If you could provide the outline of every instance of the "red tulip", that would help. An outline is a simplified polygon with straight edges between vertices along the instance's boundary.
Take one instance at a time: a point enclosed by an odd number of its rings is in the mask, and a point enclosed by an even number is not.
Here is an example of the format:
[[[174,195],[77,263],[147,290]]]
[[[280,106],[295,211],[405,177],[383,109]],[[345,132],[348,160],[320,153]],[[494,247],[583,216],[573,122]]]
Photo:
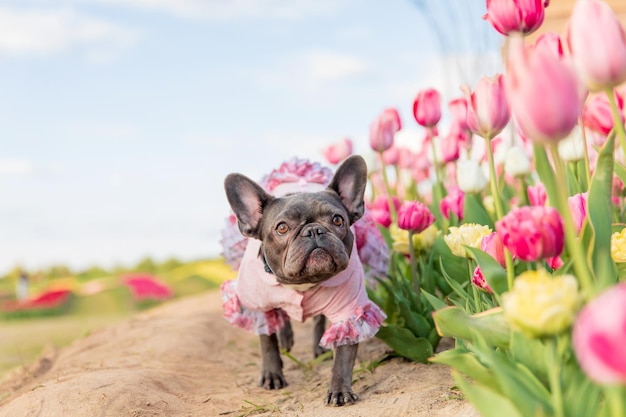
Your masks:
[[[624,29],[608,4],[603,1],[594,0],[576,1],[569,23],[567,34],[567,42],[579,75],[590,90],[595,91],[614,87],[626,81],[626,35]]]
[[[506,99],[502,74],[499,74],[493,77],[484,77],[479,80],[473,93],[465,86],[463,87],[467,100],[467,125],[472,132],[487,139],[491,139],[501,132],[508,123],[510,117],[509,106]]]
[[[509,62],[509,74],[506,80],[507,96],[511,106],[512,113],[520,129],[525,135],[535,141],[547,143],[558,141],[566,137],[577,123],[581,112],[582,102],[579,91],[579,83],[572,67],[566,60],[560,58],[546,48],[529,49],[523,46],[518,38],[512,38],[510,43],[512,52]]]
[[[389,148],[393,145],[395,133],[400,130],[402,126],[400,116],[396,109],[392,108],[387,108],[370,124],[370,145],[373,150],[378,152],[382,152]]]
[[[588,303],[580,312],[573,326],[572,341],[575,355],[583,371],[593,380],[602,384],[626,384],[626,355],[624,355],[624,347],[626,343],[626,302],[626,283],[621,283],[612,287]]]
[[[423,90],[418,93],[413,104],[413,114],[418,124],[425,127],[435,127],[441,118],[441,98],[439,93],[436,89],[428,88],[430,89]]]
[[[420,202],[416,201],[407,201],[401,205],[398,211],[398,227],[404,230],[411,231],[415,233],[420,233],[434,223],[435,219],[434,215],[430,211],[427,206]]]
[[[500,33],[506,36],[512,33],[530,34],[540,27],[544,19],[544,10],[546,5],[543,0],[487,0],[487,13],[483,18],[490,22],[495,29]]]
[[[337,164],[352,154],[353,149],[353,145],[351,140],[345,137],[336,143],[329,145],[322,151],[324,156],[330,164]]]
[[[496,231],[500,236],[505,247],[510,251],[513,256],[525,261],[535,261],[560,255],[564,247],[564,230],[562,217],[554,207],[524,206],[513,209],[495,224]]]

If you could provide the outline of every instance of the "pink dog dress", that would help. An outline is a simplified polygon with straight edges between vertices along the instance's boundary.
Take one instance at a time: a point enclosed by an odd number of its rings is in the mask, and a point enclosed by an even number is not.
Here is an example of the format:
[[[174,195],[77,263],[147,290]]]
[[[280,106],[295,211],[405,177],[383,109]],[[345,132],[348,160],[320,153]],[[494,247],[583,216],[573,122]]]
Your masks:
[[[275,276],[265,271],[263,262],[258,255],[261,242],[255,239],[246,239],[242,257],[238,260],[229,259],[238,267],[238,279],[221,284],[224,316],[232,325],[260,334],[271,335],[281,329],[290,318],[300,321],[321,314],[327,317],[331,323],[321,338],[320,346],[327,348],[358,343],[373,337],[386,317],[383,311],[368,298],[365,286],[365,273],[357,248],[369,248],[366,254],[374,260],[375,268],[370,267],[370,271],[377,275],[386,270],[387,261],[386,246],[371,218],[363,222],[368,231],[358,230],[357,224],[353,225],[356,241],[352,251],[348,267],[337,275],[305,291],[300,291],[286,287],[277,282]],[[294,192],[309,192],[323,190],[332,176],[331,171],[325,171],[316,164],[312,165],[306,161],[294,160],[280,167],[291,164],[300,174],[296,181],[271,181],[273,173],[264,188],[278,196]],[[241,242],[237,241],[230,248],[241,251]],[[222,244],[226,241],[225,237],[231,236],[233,231],[223,233]],[[359,245],[359,237],[371,240],[367,244],[363,242]],[[306,171],[315,175],[301,176]],[[369,247],[375,245],[380,249],[373,250]]]

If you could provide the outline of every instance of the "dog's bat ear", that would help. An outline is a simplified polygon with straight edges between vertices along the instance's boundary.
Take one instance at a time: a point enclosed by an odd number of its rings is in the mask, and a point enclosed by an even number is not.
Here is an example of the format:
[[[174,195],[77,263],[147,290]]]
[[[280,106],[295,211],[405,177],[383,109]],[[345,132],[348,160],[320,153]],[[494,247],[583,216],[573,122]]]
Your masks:
[[[337,193],[341,199],[350,216],[350,223],[352,224],[362,217],[364,210],[364,195],[367,182],[367,166],[363,158],[357,155],[352,155],[345,160],[338,168],[329,185],[328,189]]]
[[[275,198],[269,194],[255,182],[243,175],[239,174],[230,174],[225,178],[224,185],[228,201],[238,220],[238,226],[242,234],[247,237],[260,238],[261,231],[259,226],[263,215],[263,211],[269,201]]]

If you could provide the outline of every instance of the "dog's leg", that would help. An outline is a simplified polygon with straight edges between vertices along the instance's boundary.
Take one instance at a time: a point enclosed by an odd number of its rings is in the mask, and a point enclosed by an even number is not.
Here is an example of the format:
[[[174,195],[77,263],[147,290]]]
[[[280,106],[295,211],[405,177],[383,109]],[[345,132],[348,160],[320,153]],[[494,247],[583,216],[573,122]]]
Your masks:
[[[313,338],[313,349],[314,357],[316,358],[321,355],[328,351],[328,350],[320,346],[319,344],[325,330],[326,324],[326,320],[324,315],[318,315],[314,317]]]
[[[326,404],[340,406],[353,403],[358,400],[358,396],[352,392],[352,374],[358,348],[358,344],[352,345],[343,345],[336,348],[334,354],[334,360],[330,387],[326,399]]]
[[[259,385],[266,389],[279,389],[285,387],[287,383],[283,375],[282,369],[283,365],[280,355],[278,344],[278,339],[275,333],[271,335],[260,335],[262,362],[262,368],[261,377]]]
[[[288,320],[283,327],[278,331],[278,340],[280,348],[288,352],[290,351],[294,344],[294,337],[292,327]]]

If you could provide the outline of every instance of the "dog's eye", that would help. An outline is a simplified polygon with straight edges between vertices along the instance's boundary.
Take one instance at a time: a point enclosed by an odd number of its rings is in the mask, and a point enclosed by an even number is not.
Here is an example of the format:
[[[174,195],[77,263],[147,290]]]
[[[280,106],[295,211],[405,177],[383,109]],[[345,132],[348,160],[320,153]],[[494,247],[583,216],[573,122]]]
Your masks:
[[[332,221],[334,225],[339,227],[343,226],[344,222],[344,219],[339,215],[334,215]]]
[[[279,235],[283,235],[289,231],[289,226],[285,223],[284,222],[277,225],[276,230]]]

